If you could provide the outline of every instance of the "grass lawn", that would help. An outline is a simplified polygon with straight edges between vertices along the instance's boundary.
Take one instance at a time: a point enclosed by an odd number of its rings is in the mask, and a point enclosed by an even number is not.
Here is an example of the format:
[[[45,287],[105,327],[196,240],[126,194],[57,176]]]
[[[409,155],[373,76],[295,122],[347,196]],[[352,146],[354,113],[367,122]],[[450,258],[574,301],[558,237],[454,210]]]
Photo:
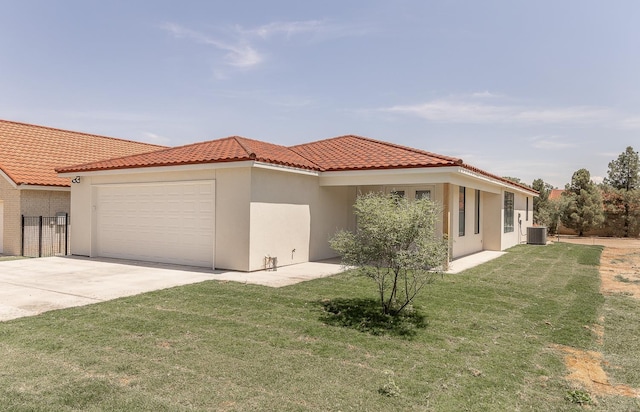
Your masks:
[[[630,367],[610,371],[612,379],[640,387],[637,334],[640,305],[622,295],[606,301],[599,293],[598,263],[601,247],[558,244],[546,246],[518,246],[499,259],[457,275],[448,275],[429,286],[417,300],[415,314],[391,325],[377,318],[376,291],[373,282],[348,273],[278,289],[227,282],[206,282],[0,323],[0,409],[16,411],[121,410],[187,411],[192,410],[362,411],[367,410],[499,411],[584,410],[565,398],[575,387],[564,379],[567,373],[562,355],[550,347],[553,343],[604,352],[607,360]],[[599,398],[591,410],[639,410],[639,401],[621,397]],[[586,326],[596,324],[603,313],[620,339],[606,335],[601,347]],[[629,349],[627,339],[637,342]]]

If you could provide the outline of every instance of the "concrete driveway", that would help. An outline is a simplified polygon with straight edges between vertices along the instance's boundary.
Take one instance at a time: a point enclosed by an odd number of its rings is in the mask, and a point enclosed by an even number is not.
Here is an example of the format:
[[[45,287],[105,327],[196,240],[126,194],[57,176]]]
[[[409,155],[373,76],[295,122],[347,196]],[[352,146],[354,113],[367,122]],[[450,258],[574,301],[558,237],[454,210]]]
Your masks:
[[[315,278],[329,276],[343,270],[336,262],[312,262],[280,268],[276,271],[262,271],[249,273],[212,270],[181,266],[109,259],[98,259],[67,256],[57,257],[0,261],[0,321],[35,315],[46,311],[90,304],[151,291],[210,280],[234,281],[276,287],[284,286]]]
[[[36,315],[47,311],[90,304],[151,291],[210,280],[232,281],[274,287],[282,287],[305,281],[333,275],[345,270],[337,260],[303,263],[279,268],[275,271],[240,272],[211,270],[207,269],[173,265],[111,259],[68,256],[0,261],[0,321]],[[501,256],[505,252],[495,252],[486,251],[452,261],[448,273],[454,274]]]

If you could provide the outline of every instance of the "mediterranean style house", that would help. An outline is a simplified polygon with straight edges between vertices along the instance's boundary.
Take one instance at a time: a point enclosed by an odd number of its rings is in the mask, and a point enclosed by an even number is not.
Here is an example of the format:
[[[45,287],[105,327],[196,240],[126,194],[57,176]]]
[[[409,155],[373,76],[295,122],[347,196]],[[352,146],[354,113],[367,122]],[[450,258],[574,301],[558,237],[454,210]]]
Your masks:
[[[274,260],[281,266],[335,257],[327,241],[338,230],[357,226],[351,209],[358,194],[372,191],[391,192],[411,198],[427,197],[442,204],[443,210],[437,231],[449,238],[452,259],[486,250],[502,251],[523,241],[527,228],[533,224],[532,199],[539,194],[530,188],[476,168],[459,159],[360,136],[347,135],[289,147],[237,136],[72,166],[58,165],[59,177],[71,183],[71,252],[77,255],[131,259],[243,271],[260,270]]]

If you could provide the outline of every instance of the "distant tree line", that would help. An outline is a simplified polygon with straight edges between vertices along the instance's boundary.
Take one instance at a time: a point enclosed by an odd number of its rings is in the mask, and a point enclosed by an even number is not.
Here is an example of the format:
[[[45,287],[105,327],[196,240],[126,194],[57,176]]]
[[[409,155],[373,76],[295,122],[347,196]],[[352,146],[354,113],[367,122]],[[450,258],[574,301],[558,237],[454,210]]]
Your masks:
[[[581,169],[573,173],[571,183],[567,184],[560,197],[549,198],[554,187],[540,179],[534,181],[532,187],[540,193],[539,197],[534,199],[533,205],[534,213],[534,223],[548,227],[549,233],[556,233],[560,222],[564,227],[575,230],[580,237],[590,231],[597,230],[604,235],[620,237],[638,237],[640,233],[640,165],[638,152],[634,151],[632,147],[628,147],[617,158],[609,163],[607,176],[601,184],[594,184],[588,170]]]

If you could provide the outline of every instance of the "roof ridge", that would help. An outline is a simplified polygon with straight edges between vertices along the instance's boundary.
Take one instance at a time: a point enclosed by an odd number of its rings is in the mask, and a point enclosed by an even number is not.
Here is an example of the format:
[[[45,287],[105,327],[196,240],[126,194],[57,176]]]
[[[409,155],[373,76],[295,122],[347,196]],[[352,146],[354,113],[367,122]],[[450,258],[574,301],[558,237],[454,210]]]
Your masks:
[[[240,146],[248,155],[251,159],[255,159],[257,157],[255,152],[252,150],[250,150],[242,140],[248,140],[255,141],[252,139],[245,138],[241,136],[233,135],[235,136],[231,136],[228,138],[235,140]],[[219,139],[222,140],[224,139]]]
[[[423,154],[445,160],[453,161],[457,164],[462,164],[465,162],[460,158],[443,155],[437,153],[431,152],[425,150],[414,148],[407,146],[396,144],[391,142],[383,141],[367,137],[362,136],[352,135],[354,137],[384,145],[410,151],[416,153]]]
[[[304,146],[302,145],[293,145],[295,146],[290,146],[286,149],[290,150],[307,161],[316,166],[319,171],[326,171],[326,169],[322,166],[314,161],[310,158],[306,156],[302,153],[297,150],[297,146]],[[324,139],[327,140],[329,139]]]
[[[93,137],[103,138],[113,140],[124,141],[137,144],[141,144],[158,147],[159,148],[167,148],[168,146],[154,144],[150,143],[135,141],[130,139],[126,139],[96,134],[71,130],[39,125],[29,123],[0,119],[0,123],[5,123],[43,129],[54,131],[69,133]]]
[[[451,161],[457,164],[464,164],[464,161],[460,158],[438,154],[436,153],[414,148],[385,141],[375,139],[368,137],[352,134],[343,135],[319,140],[303,144],[296,145],[291,147],[307,146],[308,145],[334,140],[351,137],[387,146],[409,151],[415,153],[427,155],[433,157],[444,160]]]
[[[80,164],[66,165],[54,168],[55,172],[61,173],[58,171],[73,167],[80,167],[91,164],[98,163],[105,161],[115,161],[142,156],[143,155],[156,154],[189,147],[199,145],[210,142],[216,141],[227,140],[233,138],[233,136],[224,138],[208,140],[209,141],[191,143],[179,146],[171,147],[163,147],[157,150],[152,150],[147,152],[124,156],[95,161],[92,161]]]

